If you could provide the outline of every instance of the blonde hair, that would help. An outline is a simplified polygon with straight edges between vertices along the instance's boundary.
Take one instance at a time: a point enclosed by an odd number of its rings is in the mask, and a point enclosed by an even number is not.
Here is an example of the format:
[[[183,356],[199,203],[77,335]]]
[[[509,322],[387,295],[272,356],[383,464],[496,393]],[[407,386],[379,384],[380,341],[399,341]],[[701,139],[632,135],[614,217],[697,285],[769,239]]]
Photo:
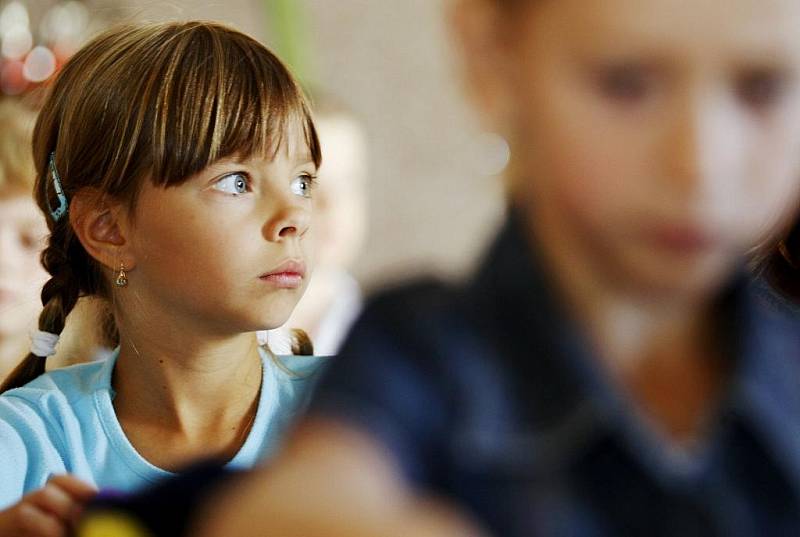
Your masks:
[[[0,99],[0,166],[0,197],[23,195],[32,196],[35,176],[35,171],[31,149],[31,139],[36,116],[35,111],[20,100],[6,97]]]
[[[34,132],[33,156],[37,171],[35,192],[38,205],[47,216],[50,236],[41,261],[51,277],[42,290],[43,310],[39,319],[39,330],[60,335],[66,318],[80,296],[110,297],[109,288],[98,263],[83,249],[66,216],[54,222],[47,206],[58,206],[47,162],[52,154],[67,199],[83,189],[91,189],[133,207],[145,179],[160,187],[176,186],[219,159],[236,155],[246,157],[256,154],[275,157],[290,124],[299,123],[316,166],[322,162],[319,143],[306,98],[295,79],[277,57],[251,37],[219,23],[192,21],[125,25],[108,30],[80,49],[59,72],[38,118]],[[0,388],[0,393],[28,382],[43,372],[45,360],[30,353]]]

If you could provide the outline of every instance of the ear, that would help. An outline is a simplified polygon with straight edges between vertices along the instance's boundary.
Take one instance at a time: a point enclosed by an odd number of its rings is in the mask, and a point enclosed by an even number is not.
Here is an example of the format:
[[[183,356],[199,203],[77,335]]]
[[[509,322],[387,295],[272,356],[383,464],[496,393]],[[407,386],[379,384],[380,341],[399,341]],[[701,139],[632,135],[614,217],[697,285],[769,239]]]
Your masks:
[[[130,242],[127,237],[130,229],[130,221],[127,209],[120,203],[114,200],[109,196],[90,189],[85,189],[78,192],[71,201],[68,214],[72,226],[83,247],[92,258],[113,271],[118,271],[122,263],[127,270],[135,268],[135,257],[131,249]]]
[[[498,0],[453,0],[450,9],[450,27],[460,55],[462,71],[468,94],[481,113],[490,130],[503,132],[506,122],[506,114],[509,107],[508,78],[508,38],[505,34],[509,31],[507,18],[508,14],[504,12]]]

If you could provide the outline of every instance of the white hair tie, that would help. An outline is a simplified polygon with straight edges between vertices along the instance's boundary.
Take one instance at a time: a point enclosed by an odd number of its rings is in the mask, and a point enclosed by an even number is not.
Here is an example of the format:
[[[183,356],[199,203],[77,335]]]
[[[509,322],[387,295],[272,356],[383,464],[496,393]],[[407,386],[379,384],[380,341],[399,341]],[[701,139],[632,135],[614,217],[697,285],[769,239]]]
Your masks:
[[[54,334],[38,330],[34,330],[31,334],[31,348],[30,352],[34,355],[39,357],[46,358],[55,354],[55,348],[59,340],[59,335]]]

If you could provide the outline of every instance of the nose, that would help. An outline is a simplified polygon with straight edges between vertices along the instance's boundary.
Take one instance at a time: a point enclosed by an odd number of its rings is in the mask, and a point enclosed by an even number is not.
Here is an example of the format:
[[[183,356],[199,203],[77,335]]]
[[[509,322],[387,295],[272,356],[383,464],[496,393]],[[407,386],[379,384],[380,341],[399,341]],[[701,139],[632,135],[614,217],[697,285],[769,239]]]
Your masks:
[[[682,200],[695,199],[713,199],[718,196],[725,196],[725,190],[734,186],[744,150],[740,113],[723,96],[710,94],[693,94],[682,99],[679,106],[674,110],[672,128],[667,136],[666,157],[670,171],[667,175],[672,187]]]
[[[292,196],[298,199],[281,198],[278,203],[272,207],[270,216],[265,223],[263,231],[266,239],[272,242],[280,242],[291,239],[296,239],[302,237],[309,229],[311,218],[310,204],[299,198]]]

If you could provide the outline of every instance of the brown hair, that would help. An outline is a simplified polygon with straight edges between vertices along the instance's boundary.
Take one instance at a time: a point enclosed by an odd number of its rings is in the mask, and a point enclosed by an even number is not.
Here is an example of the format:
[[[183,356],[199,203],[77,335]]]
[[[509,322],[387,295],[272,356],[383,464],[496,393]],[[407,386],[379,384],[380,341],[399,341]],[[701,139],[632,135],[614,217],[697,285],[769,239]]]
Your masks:
[[[35,193],[38,204],[47,217],[51,236],[40,260],[51,276],[41,292],[43,309],[38,322],[40,330],[60,335],[66,318],[80,296],[110,297],[110,289],[98,263],[85,252],[66,215],[54,222],[47,205],[58,206],[47,161],[52,153],[67,199],[88,188],[134,207],[144,178],[161,187],[176,186],[222,157],[276,154],[289,124],[299,120],[315,164],[321,165],[321,152],[307,101],[299,85],[279,59],[253,38],[218,23],[191,21],[117,26],[93,39],[72,57],[55,79],[34,129],[33,156],[37,171]],[[44,372],[45,359],[29,354],[0,387],[0,392],[23,385]]]
[[[774,289],[786,298],[800,305],[800,218],[782,239],[761,259],[758,267],[762,274]]]
[[[0,197],[4,197],[20,195],[31,196],[33,190],[35,172],[30,145],[36,114],[34,110],[18,99],[8,97],[0,98],[0,124],[2,128],[0,132]]]

